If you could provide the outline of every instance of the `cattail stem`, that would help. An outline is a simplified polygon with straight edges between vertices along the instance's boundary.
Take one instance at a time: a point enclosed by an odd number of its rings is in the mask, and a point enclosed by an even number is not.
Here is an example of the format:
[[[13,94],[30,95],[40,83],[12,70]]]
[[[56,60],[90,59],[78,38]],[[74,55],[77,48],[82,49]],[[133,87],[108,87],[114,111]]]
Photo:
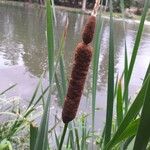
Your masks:
[[[61,150],[62,148],[62,147],[66,133],[68,125],[68,124],[67,122],[64,126],[63,132],[61,138],[61,139],[58,150]]]

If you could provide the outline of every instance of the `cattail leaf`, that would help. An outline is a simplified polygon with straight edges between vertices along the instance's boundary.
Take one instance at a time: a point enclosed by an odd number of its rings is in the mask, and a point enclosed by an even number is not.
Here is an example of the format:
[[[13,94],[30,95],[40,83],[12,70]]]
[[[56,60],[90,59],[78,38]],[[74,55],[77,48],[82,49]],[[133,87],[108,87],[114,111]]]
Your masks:
[[[60,75],[61,75],[61,81],[62,81],[62,91],[63,91],[63,97],[65,97],[67,91],[67,77],[66,77],[66,69],[65,69],[64,58],[63,58],[63,54],[60,56],[60,61],[59,61],[59,64],[60,64]],[[64,102],[63,100],[62,102]],[[64,99],[63,99],[64,100]]]
[[[144,104],[141,115],[141,118],[138,130],[136,137],[134,146],[133,150],[145,150],[149,141],[150,137],[150,131],[149,133],[150,123],[150,78],[147,85],[144,101]]]
[[[100,52],[100,48],[102,36],[103,29],[104,19],[99,16],[97,21],[96,30],[95,37],[94,48],[93,63],[93,71],[92,86],[92,129],[94,132],[94,124],[95,112],[96,98],[97,84],[98,72],[99,60]]]
[[[143,82],[144,84],[144,82],[147,78],[150,73],[150,62],[146,72]]]
[[[30,124],[30,150],[34,150],[34,148],[36,140],[38,129],[38,127],[34,126],[32,125],[34,124]]]
[[[123,119],[123,102],[122,91],[121,78],[118,84],[117,97],[117,106],[116,104],[117,112],[117,124],[119,127]]]
[[[127,89],[127,88],[129,84],[133,69],[135,62],[139,47],[143,31],[144,27],[144,24],[148,10],[150,1],[149,0],[145,0],[145,3],[143,12],[140,23],[136,38],[134,46],[132,53],[132,54],[129,66],[127,79],[127,83],[126,83],[127,85],[125,90],[124,91],[124,95],[126,95]]]
[[[137,115],[139,113],[142,106],[144,102],[145,91],[147,86],[147,84],[150,78],[150,76],[148,76],[148,77],[144,83],[141,89],[135,99],[128,111],[126,115],[120,125],[116,132],[108,144],[107,143],[106,150],[107,150],[111,149],[114,144],[115,142],[116,144],[116,142],[122,133],[127,127],[129,123],[130,125],[130,123]]]
[[[52,7],[50,3],[50,0],[46,0],[46,4],[47,18],[47,33],[48,51],[48,55],[49,73],[49,81],[50,87],[49,92],[45,105],[44,110],[41,121],[37,136],[35,147],[34,149],[37,150],[46,150],[48,147],[48,127],[49,115],[50,105],[51,99],[52,83],[54,72],[54,33],[53,29],[54,29],[53,25],[54,25],[53,11]]]
[[[125,115],[127,112],[129,103],[128,100],[128,95],[129,85],[126,83],[128,83],[127,79],[128,81],[128,60],[127,49],[126,40],[125,43],[125,58],[124,69],[125,67],[124,72],[124,86],[125,92],[124,99],[123,99],[125,103]]]
[[[140,120],[139,118],[135,120],[130,123],[127,127],[118,138],[115,142],[114,144],[113,142],[114,145],[119,143],[123,141],[128,138],[132,137],[132,136],[136,135],[138,127]]]
[[[107,106],[106,119],[106,123],[105,138],[104,145],[106,145],[109,141],[111,137],[112,117],[113,119],[113,109],[114,93],[114,39],[113,34],[114,36],[113,31],[114,31],[113,28],[113,11],[112,0],[110,0],[110,27],[109,44],[109,57],[108,74],[108,79],[107,96]]]
[[[61,83],[59,79],[58,78],[57,74],[55,72],[55,80],[57,88],[60,101],[61,106],[62,105],[64,100],[63,92],[61,87],[60,84]]]
[[[128,98],[128,83],[127,79],[128,75],[128,58],[127,51],[126,36],[126,32],[125,17],[125,11],[124,0],[120,0],[120,5],[122,13],[123,22],[123,26],[125,38],[124,44],[125,50],[124,65],[124,89],[126,89],[126,91],[123,99],[125,104],[125,115],[128,109],[128,103],[129,105]]]

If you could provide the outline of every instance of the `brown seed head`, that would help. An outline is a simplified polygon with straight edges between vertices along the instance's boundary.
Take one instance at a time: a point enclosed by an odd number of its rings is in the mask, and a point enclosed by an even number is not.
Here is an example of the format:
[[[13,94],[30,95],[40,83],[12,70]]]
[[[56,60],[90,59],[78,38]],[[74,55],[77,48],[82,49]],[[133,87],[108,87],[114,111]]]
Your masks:
[[[91,43],[91,42],[93,38],[95,29],[96,21],[96,17],[94,16],[89,16],[89,17],[85,26],[84,31],[83,29],[82,39],[85,44],[87,44]]]
[[[67,93],[64,104],[63,109],[62,115],[62,119],[64,123],[67,123],[71,121],[75,118],[78,108],[80,101],[84,86],[86,78],[90,63],[92,56],[92,47],[83,43],[79,43],[76,48],[75,51],[75,57],[72,71],[71,76],[71,78],[69,82],[69,85]]]

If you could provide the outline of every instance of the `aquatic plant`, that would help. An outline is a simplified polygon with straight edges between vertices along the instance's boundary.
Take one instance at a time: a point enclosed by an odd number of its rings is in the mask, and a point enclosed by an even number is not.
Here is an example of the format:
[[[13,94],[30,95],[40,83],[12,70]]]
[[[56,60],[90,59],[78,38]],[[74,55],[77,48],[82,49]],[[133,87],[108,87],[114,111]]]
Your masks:
[[[89,16],[82,34],[82,42],[78,44],[75,50],[75,54],[73,64],[73,68],[71,73],[71,77],[67,85],[66,71],[62,49],[64,48],[66,36],[67,28],[64,30],[58,54],[55,56],[54,17],[54,10],[53,1],[47,0],[46,8],[47,12],[47,33],[48,51],[49,73],[49,85],[38,98],[37,96],[37,92],[41,84],[40,81],[34,93],[26,110],[21,113],[9,126],[5,133],[2,131],[4,136],[0,140],[0,147],[3,144],[8,147],[12,141],[11,139],[23,128],[30,129],[30,149],[33,150],[62,149],[78,149],[76,150],[95,149],[109,150],[112,149],[127,149],[130,145],[133,150],[150,149],[150,140],[149,142],[150,134],[149,130],[150,122],[149,114],[150,115],[149,107],[150,105],[150,65],[149,65],[144,77],[142,86],[136,96],[131,98],[131,102],[128,95],[132,75],[144,27],[144,23],[148,9],[149,4],[149,0],[145,0],[145,5],[142,17],[139,26],[134,46],[130,60],[127,51],[126,40],[124,40],[124,60],[125,60],[123,73],[116,79],[114,76],[114,51],[115,47],[114,40],[113,15],[112,0],[110,0],[110,14],[109,47],[108,80],[106,120],[103,130],[100,132],[95,129],[96,95],[97,81],[100,51],[101,45],[100,46],[102,36],[103,26],[102,9],[97,18],[97,23],[95,23],[96,20],[95,15]],[[92,78],[92,111],[87,114],[82,113],[81,115],[76,116],[86,77],[92,56],[93,53]],[[49,130],[49,123],[51,120],[49,117],[50,105],[52,92],[54,87],[57,88],[58,95],[64,105],[61,119],[57,117],[57,121]],[[41,121],[39,127],[34,125],[29,116],[33,113],[38,103],[43,100]],[[62,120],[65,124],[62,134],[57,131],[57,126],[62,124]],[[123,19],[124,21],[124,0],[120,1]],[[50,144],[48,135],[51,135],[51,138],[55,139],[54,146]],[[95,30],[94,51],[90,45],[93,38],[94,32]],[[88,125],[87,121],[91,115],[92,117],[92,127]],[[44,96],[48,92],[47,98],[45,101]],[[8,90],[6,90],[0,94],[2,95]],[[59,72],[60,74],[59,79],[57,73]],[[123,22],[124,30],[125,28],[125,23]],[[96,24],[96,30],[94,29]]]

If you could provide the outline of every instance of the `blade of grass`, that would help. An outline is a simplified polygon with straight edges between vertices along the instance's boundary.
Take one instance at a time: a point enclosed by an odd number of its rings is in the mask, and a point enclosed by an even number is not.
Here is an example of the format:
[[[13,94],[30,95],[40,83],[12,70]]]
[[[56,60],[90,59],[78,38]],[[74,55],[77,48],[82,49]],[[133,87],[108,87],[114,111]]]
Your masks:
[[[45,88],[45,91],[44,89],[42,93],[37,100],[35,102],[33,106],[33,108],[37,105],[42,98],[47,92],[49,90],[50,86],[49,86]]]
[[[37,85],[32,97],[27,108],[28,110],[29,108],[33,103],[37,94],[39,88],[41,83],[41,77]]]
[[[59,142],[58,137],[55,130],[54,129],[55,139],[57,147],[58,150],[59,147]]]
[[[149,133],[150,123],[150,79],[149,79],[146,91],[144,100],[144,104],[143,109],[141,114],[141,118],[138,130],[136,137],[134,146],[133,150],[145,150],[149,141],[150,137],[150,131]]]
[[[105,146],[108,143],[111,137],[112,118],[113,116],[113,109],[114,93],[114,39],[113,34],[114,36],[113,31],[114,31],[113,28],[113,11],[112,0],[110,0],[110,27],[109,44],[109,57],[108,74],[108,80],[107,97],[107,102],[106,123],[105,137],[104,144]]]
[[[16,86],[18,84],[15,84],[11,86],[2,92],[1,91],[0,95],[6,94],[5,93]]]

